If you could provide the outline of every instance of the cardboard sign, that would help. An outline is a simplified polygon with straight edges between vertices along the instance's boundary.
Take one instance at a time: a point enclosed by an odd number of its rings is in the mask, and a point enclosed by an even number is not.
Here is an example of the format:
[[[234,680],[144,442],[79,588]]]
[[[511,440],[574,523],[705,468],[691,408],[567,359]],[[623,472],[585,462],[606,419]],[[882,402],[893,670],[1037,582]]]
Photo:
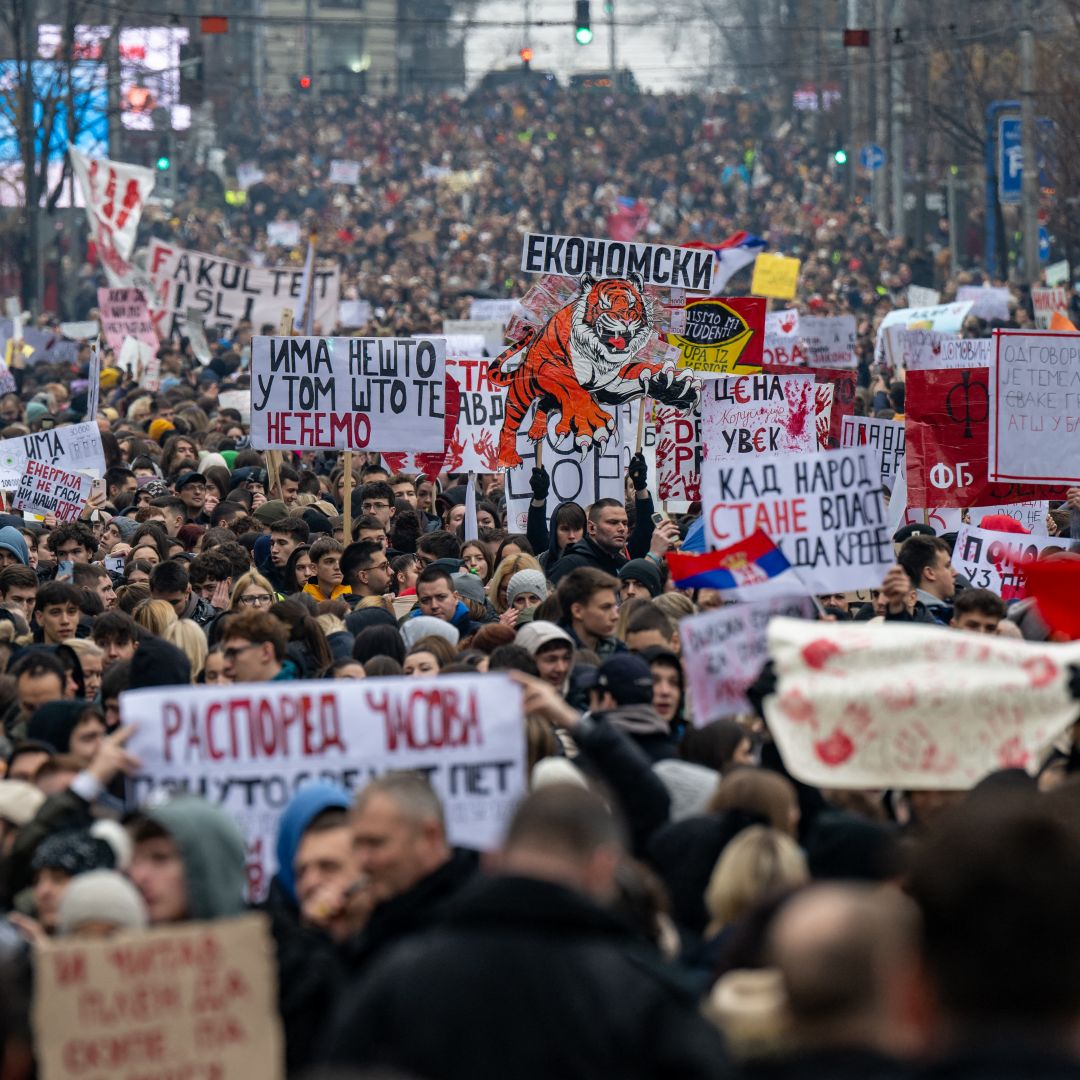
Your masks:
[[[894,560],[886,519],[877,454],[868,447],[788,456],[750,457],[707,462],[703,467],[702,490],[707,542],[711,548],[724,547],[761,529],[779,546],[809,591],[821,594],[877,586]]]
[[[146,297],[142,290],[135,288],[98,288],[98,302],[102,331],[110,347],[117,352],[122,348],[125,337],[131,337],[146,344],[156,350],[159,344],[150,315]]]
[[[252,412],[251,445],[257,449],[393,450],[407,445],[418,451],[441,452],[444,447],[445,342],[434,339],[281,337],[254,337],[251,344]]]
[[[891,489],[905,452],[905,427],[903,422],[894,420],[851,416],[842,419],[841,447],[869,446],[880,454],[880,472],[883,483]]]
[[[989,338],[968,339],[926,330],[902,331],[898,336],[901,344],[903,365],[908,370],[954,369],[962,368],[989,367],[994,361],[993,341]]]
[[[704,460],[710,462],[749,455],[808,453],[816,450],[815,382],[813,376],[760,374],[719,379],[704,384],[701,403],[701,429]]]
[[[970,301],[972,305],[971,314],[987,321],[995,320],[1006,321],[1010,319],[1009,305],[1011,298],[1010,290],[1006,287],[972,286],[959,286],[956,297],[958,302]]]
[[[107,1076],[114,1080],[184,1077],[224,1080],[282,1080],[284,1073],[284,1043],[277,998],[277,967],[267,916],[250,913],[239,918],[183,924],[101,938],[71,937],[54,939],[34,950],[33,1022],[35,1053],[41,1080],[66,1080],[78,1076]]]
[[[710,293],[715,259],[711,249],[694,249],[660,245],[631,243],[602,239],[528,233],[523,238],[521,270],[526,273],[549,274],[576,278],[586,273],[595,279],[628,277],[639,274],[644,284],[672,286],[695,292]]]
[[[1068,290],[1064,285],[1044,288],[1036,287],[1031,288],[1035,324],[1038,329],[1048,329],[1055,312],[1065,317],[1069,315],[1069,301]]]
[[[79,424],[68,425],[29,435],[0,440],[0,490],[14,490],[18,488],[31,460],[43,464],[60,465],[69,472],[86,472],[95,477],[101,477],[106,467],[100,429],[95,421],[87,421]]]
[[[982,529],[965,524],[958,532],[952,558],[952,566],[967,578],[974,587],[988,589],[998,594],[1008,603],[1026,597],[1025,580],[1020,568],[1024,564],[1035,561],[1048,548],[1060,549],[1069,543],[1060,539],[1043,535],[1027,535]]]
[[[667,341],[680,349],[678,368],[692,369],[703,378],[713,378],[728,374],[741,374],[759,371],[761,367],[766,301],[758,298],[732,298],[705,297],[687,302],[684,309],[685,318],[680,333],[667,333]]]
[[[940,302],[940,293],[937,289],[914,285],[909,285],[907,291],[907,300],[908,306],[913,308],[931,306],[937,306]]]
[[[799,320],[799,335],[802,339],[807,364],[812,367],[839,370],[853,370],[856,366],[856,326],[854,316],[821,317],[801,316]]]
[[[361,167],[359,161],[343,160],[331,160],[328,178],[330,184],[343,184],[348,186],[355,187],[359,184]]]
[[[758,296],[789,300],[796,296],[801,260],[772,253],[762,253],[757,256],[754,264],[750,292]]]
[[[813,601],[808,597],[802,596],[728,605],[681,619],[678,623],[684,664],[693,703],[693,721],[695,726],[702,727],[716,720],[749,710],[751,706],[746,695],[747,689],[755,682],[768,658],[766,633],[769,622],[775,616],[812,619],[814,615]]]
[[[1075,451],[1076,436],[1080,428],[1080,334],[1010,331],[995,331],[996,367],[993,374],[989,431],[989,478],[994,481],[1034,483],[1040,485],[1070,485],[1080,482],[1080,455]]]
[[[154,238],[151,242],[148,264],[154,295],[151,301],[153,322],[159,339],[168,340],[183,333],[183,321],[189,308],[202,315],[206,326],[219,330],[231,331],[240,320],[250,320],[257,330],[264,324],[277,326],[283,308],[301,308],[303,268],[259,268],[205,253],[183,249]],[[313,270],[313,292],[316,324],[328,328],[333,326],[337,318],[340,286],[340,270],[336,268]]]
[[[811,623],[777,617],[768,626],[768,644],[778,677],[777,692],[765,701],[766,720],[787,768],[795,778],[815,787],[849,789],[967,790],[992,771],[1005,768],[1037,768],[1040,752],[1074,721],[1077,707],[1069,689],[1069,665],[1080,662],[1080,644],[1039,644],[918,624]]]
[[[90,496],[93,481],[91,477],[31,459],[27,463],[26,469],[15,492],[12,504],[14,509],[43,517],[51,515],[59,522],[73,521],[78,519]]]
[[[957,335],[961,332],[964,320],[971,312],[972,304],[968,302],[925,307],[913,307],[894,310],[885,315],[878,327],[875,348],[875,362],[894,368],[898,366],[895,354],[898,350],[894,335],[901,331],[913,329],[929,329]]]
[[[221,391],[218,395],[218,405],[220,409],[233,409],[240,413],[242,424],[250,424],[251,414],[251,391],[246,389],[235,390]]]
[[[969,515],[971,525],[979,528],[984,518],[993,515],[1004,515],[1012,518],[1026,528],[1030,534],[1046,534],[1046,520],[1049,510],[1049,500],[1033,500],[1012,504],[1003,504],[970,508]]]
[[[295,792],[309,782],[324,778],[355,792],[376,776],[393,771],[422,771],[443,801],[449,838],[452,844],[485,850],[496,846],[515,804],[525,790],[525,740],[520,688],[502,673],[419,679],[367,679],[354,682],[304,681],[231,685],[227,687],[172,687],[125,692],[120,699],[122,723],[138,725],[128,746],[143,768],[128,784],[134,803],[141,804],[154,792],[198,794],[233,815],[249,844],[248,886],[251,898],[262,897],[275,870],[274,849],[278,818]]]

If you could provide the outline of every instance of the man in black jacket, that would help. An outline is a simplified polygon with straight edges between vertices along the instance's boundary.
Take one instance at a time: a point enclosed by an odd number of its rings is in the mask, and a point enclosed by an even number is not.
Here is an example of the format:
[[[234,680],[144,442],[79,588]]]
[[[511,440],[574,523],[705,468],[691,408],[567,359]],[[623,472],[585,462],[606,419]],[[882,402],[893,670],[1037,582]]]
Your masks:
[[[659,958],[606,909],[616,896],[616,871],[623,854],[621,830],[600,798],[579,787],[555,785],[531,794],[517,809],[500,856],[500,874],[463,892],[436,931],[403,945],[377,966],[342,1011],[329,1043],[329,1060],[342,1066],[380,1065],[435,1080],[505,1080],[572,1076],[578,1078],[727,1077],[731,1072],[721,1038],[665,978]]]

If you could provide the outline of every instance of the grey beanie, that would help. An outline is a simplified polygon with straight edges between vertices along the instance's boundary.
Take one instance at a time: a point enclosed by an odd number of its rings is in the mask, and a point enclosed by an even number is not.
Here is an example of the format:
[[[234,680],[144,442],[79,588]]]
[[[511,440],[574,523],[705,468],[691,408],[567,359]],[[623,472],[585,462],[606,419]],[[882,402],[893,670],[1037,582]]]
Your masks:
[[[459,632],[455,626],[441,619],[431,616],[419,615],[405,619],[399,629],[407,649],[411,648],[417,641],[428,636],[437,636],[445,639],[453,646],[457,645],[460,637]]]
[[[149,922],[145,904],[136,887],[122,874],[113,870],[95,870],[79,875],[70,883],[61,900],[58,915],[59,934],[71,934],[85,923],[98,922],[113,925],[120,929],[144,930]]]
[[[513,606],[514,600],[517,595],[527,593],[535,594],[542,601],[547,599],[548,587],[544,573],[538,570],[526,569],[516,572],[510,579],[507,586],[507,602],[509,606]]]

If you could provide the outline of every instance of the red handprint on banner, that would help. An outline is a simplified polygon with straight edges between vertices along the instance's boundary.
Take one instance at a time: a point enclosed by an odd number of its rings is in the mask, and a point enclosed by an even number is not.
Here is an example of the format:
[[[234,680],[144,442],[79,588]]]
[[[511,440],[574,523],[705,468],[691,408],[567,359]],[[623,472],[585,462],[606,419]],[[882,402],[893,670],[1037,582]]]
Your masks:
[[[498,471],[498,456],[491,429],[485,429],[479,437],[473,440],[473,448],[483,465],[485,471],[494,472]]]

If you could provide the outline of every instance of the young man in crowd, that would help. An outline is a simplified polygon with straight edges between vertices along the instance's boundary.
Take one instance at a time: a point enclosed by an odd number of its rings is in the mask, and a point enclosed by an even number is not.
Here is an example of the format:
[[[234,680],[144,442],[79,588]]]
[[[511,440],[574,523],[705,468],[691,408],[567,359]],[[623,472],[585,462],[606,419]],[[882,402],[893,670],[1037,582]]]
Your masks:
[[[225,664],[225,673],[232,682],[265,682],[296,679],[297,670],[293,662],[287,659],[288,632],[284,624],[268,612],[252,609],[248,609],[226,617],[221,632],[221,649]]]
[[[303,591],[318,601],[335,600],[351,594],[350,585],[344,584],[341,564],[344,547],[342,543],[330,536],[324,535],[315,540],[310,547],[309,554],[314,569],[316,580],[306,585]]]
[[[418,605],[415,614],[434,617],[453,625],[462,637],[475,633],[481,625],[471,618],[468,610],[456,591],[451,573],[439,566],[428,566],[419,575],[416,586]]]
[[[627,650],[626,644],[613,636],[618,620],[618,580],[601,570],[586,566],[582,566],[565,575],[560,582],[557,593],[562,615],[561,626],[574,642],[575,647],[591,649],[602,657]]]
[[[159,564],[152,569],[150,575],[151,598],[165,601],[172,607],[179,619],[189,619],[204,628],[218,614],[209,602],[193,591],[187,570],[178,562],[170,560]]]
[[[374,596],[383,596],[388,592],[392,579],[392,573],[383,543],[372,540],[363,540],[351,544],[342,551],[340,566],[342,585],[348,588],[352,597],[358,600]]]

